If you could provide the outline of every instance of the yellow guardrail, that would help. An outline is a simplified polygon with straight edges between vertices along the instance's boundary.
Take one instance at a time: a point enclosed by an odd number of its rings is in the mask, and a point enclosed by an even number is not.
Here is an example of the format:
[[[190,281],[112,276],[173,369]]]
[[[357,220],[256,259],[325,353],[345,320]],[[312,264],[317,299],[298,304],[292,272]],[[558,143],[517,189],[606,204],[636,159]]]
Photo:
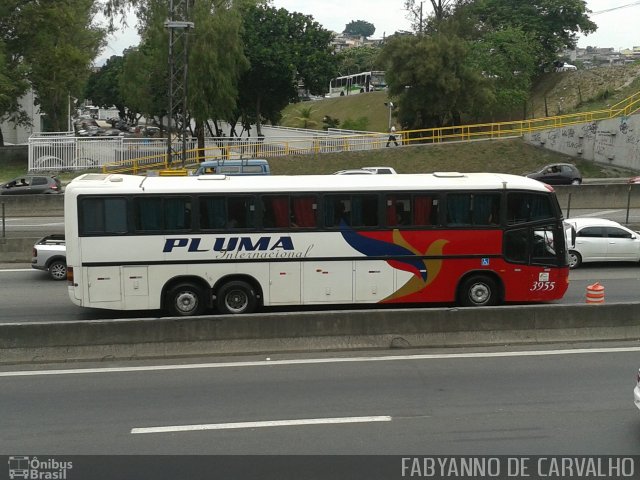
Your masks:
[[[444,127],[396,132],[397,141],[404,145],[438,143],[456,141],[467,141],[485,139],[496,139],[519,136],[536,131],[604,120],[633,114],[640,111],[640,92],[638,92],[607,109],[589,112],[583,112],[526,120]],[[217,145],[204,148],[187,150],[186,154],[187,162],[178,166],[183,169],[202,161],[251,158],[269,158],[290,155],[299,155],[380,149],[386,146],[388,134],[376,133],[371,134],[340,136],[330,136],[278,142],[270,142],[263,139],[255,143],[249,143],[245,140],[234,143]],[[161,169],[172,171],[178,164],[168,162],[168,155],[164,153],[103,165],[102,169],[103,173],[130,173],[137,174],[144,171]],[[170,173],[177,176],[187,173]]]

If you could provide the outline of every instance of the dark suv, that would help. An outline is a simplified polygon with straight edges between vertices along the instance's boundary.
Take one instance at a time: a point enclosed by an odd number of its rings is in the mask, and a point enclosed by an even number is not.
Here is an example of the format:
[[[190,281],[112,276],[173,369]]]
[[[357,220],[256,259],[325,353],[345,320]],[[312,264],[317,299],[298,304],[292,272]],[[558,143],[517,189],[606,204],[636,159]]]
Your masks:
[[[582,183],[582,175],[575,165],[566,163],[555,164],[547,165],[540,170],[536,172],[528,174],[526,176],[551,185],[578,185]]]
[[[53,194],[62,193],[62,186],[60,181],[57,177],[49,175],[37,175],[27,174],[15,178],[5,183],[0,186],[0,195],[42,194]]]

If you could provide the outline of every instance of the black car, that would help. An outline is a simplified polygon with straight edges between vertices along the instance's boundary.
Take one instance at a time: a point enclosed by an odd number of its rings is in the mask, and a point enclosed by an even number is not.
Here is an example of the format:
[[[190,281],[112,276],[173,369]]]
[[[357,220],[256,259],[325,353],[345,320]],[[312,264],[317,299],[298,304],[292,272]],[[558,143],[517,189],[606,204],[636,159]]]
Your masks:
[[[27,174],[15,178],[5,183],[0,186],[0,195],[42,194],[53,194],[62,193],[62,186],[60,181],[57,177],[49,175],[35,175]]]
[[[566,163],[560,163],[556,164],[547,165],[540,170],[526,175],[528,178],[532,178],[551,185],[578,185],[582,183],[582,175],[575,165]]]

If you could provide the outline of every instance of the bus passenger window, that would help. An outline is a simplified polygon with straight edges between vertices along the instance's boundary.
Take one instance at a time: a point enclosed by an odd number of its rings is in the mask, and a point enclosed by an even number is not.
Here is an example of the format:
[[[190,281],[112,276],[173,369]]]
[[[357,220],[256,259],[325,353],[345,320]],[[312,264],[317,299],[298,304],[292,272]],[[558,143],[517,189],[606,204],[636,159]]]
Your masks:
[[[200,227],[203,229],[223,229],[226,223],[225,210],[225,201],[224,197],[204,197],[200,199]]]
[[[411,211],[411,197],[397,197],[394,195],[389,195],[386,200],[386,224],[389,226],[404,226],[411,225],[412,212]]]
[[[285,195],[274,196],[270,195],[263,196],[263,204],[264,208],[263,215],[263,225],[268,228],[287,228],[290,226],[289,197]]]
[[[471,206],[472,194],[451,194],[447,196],[447,226],[462,226],[471,224]]]
[[[293,197],[291,203],[292,219],[291,217],[292,226],[302,228],[312,228],[317,226],[317,198],[314,196],[302,196],[300,197]]]
[[[332,228],[338,228],[343,223],[347,225],[351,225],[351,201],[349,196],[341,196],[327,195],[324,199],[324,206],[325,226]]]
[[[414,198],[413,223],[414,226],[419,226],[436,225],[438,222],[438,199],[431,196],[417,195]]]

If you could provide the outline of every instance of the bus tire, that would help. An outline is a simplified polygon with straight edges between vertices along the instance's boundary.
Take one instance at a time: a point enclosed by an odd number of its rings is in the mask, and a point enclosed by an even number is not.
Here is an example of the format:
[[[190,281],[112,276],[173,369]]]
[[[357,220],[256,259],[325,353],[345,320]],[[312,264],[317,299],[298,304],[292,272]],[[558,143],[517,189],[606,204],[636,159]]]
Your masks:
[[[490,306],[498,304],[499,294],[498,287],[495,280],[486,275],[472,275],[463,282],[460,287],[458,301],[459,305],[464,307],[473,306]]]
[[[251,313],[256,310],[258,302],[255,290],[249,283],[237,280],[224,284],[219,290],[216,298],[218,311],[224,314],[238,314]]]
[[[167,294],[166,306],[168,311],[175,316],[193,316],[200,315],[204,310],[206,304],[204,294],[198,286],[189,282],[185,282],[172,287]]]
[[[570,269],[574,269],[580,266],[582,262],[582,260],[581,255],[577,252],[573,250],[569,250],[569,265]]]

